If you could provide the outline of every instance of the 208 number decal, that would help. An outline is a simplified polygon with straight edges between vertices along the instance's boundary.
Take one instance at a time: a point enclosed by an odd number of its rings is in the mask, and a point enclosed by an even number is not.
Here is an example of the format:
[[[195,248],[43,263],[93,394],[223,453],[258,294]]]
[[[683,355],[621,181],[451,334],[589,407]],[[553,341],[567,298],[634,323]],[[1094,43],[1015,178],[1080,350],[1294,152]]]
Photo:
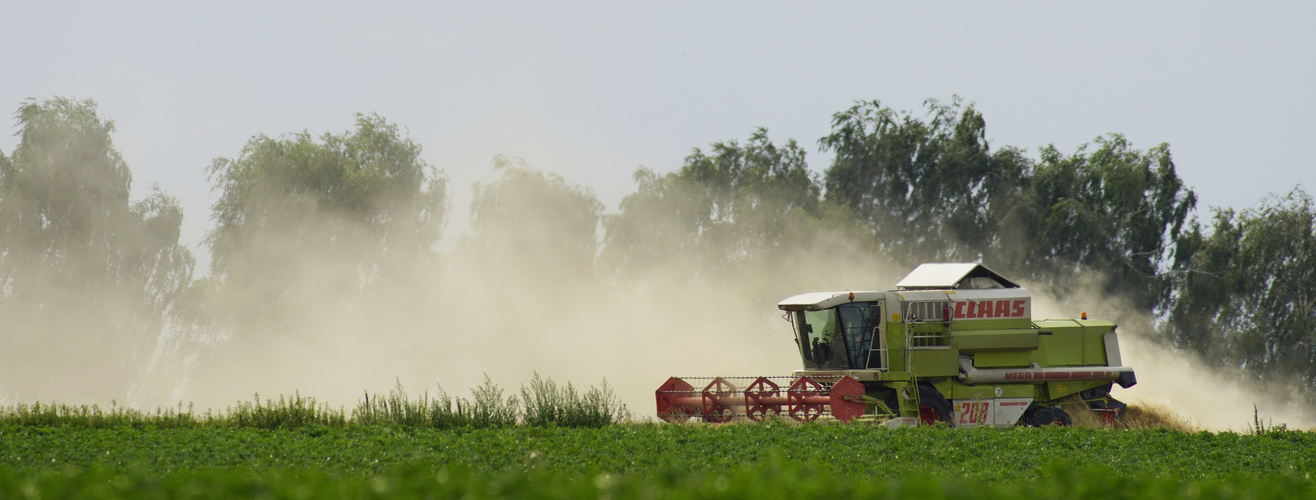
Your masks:
[[[962,425],[987,424],[987,417],[989,409],[989,402],[966,402],[957,404],[958,424]]]

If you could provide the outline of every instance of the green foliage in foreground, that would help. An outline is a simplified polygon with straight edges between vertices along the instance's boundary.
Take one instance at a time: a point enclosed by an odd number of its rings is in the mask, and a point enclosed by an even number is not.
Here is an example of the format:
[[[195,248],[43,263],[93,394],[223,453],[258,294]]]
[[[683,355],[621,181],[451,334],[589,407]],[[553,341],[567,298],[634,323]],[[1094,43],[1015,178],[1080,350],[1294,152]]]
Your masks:
[[[1316,468],[1316,433],[1273,429],[1263,434],[1185,433],[1160,429],[1117,431],[1088,428],[908,428],[831,424],[770,424],[721,425],[616,425],[599,428],[533,427],[436,429],[416,426],[308,425],[290,429],[202,426],[166,428],[0,425],[0,498],[336,498],[446,498],[999,498],[1229,498],[1312,497],[1316,485],[1305,473]]]
[[[647,424],[593,428],[529,427],[494,429],[436,429],[392,426],[304,427],[278,430],[210,427],[170,428],[112,428],[0,426],[0,468],[30,473],[65,469],[94,470],[200,471],[210,469],[246,469],[256,471],[320,471],[337,476],[371,476],[415,466],[429,471],[455,466],[486,475],[517,471],[541,471],[575,477],[598,474],[651,475],[673,470],[700,473],[720,473],[773,463],[811,464],[820,473],[866,477],[912,477],[932,474],[988,482],[1033,481],[1050,466],[1101,467],[1120,477],[1162,476],[1189,479],[1223,478],[1238,474],[1261,477],[1316,471],[1316,434],[1297,431],[1273,431],[1263,435],[1188,433],[1160,430],[1115,431],[1087,428],[948,429],[944,428],[893,429],[866,425],[760,425],[684,426]]]
[[[1109,500],[1155,498],[1174,499],[1309,498],[1316,493],[1312,482],[1296,475],[1267,478],[1240,476],[1193,481],[1164,477],[1124,478],[1101,469],[1054,468],[1047,471],[1037,482],[997,484],[933,475],[916,475],[894,478],[823,474],[811,467],[775,462],[759,468],[744,468],[723,472],[686,473],[670,470],[660,474],[619,476],[604,473],[583,477],[571,477],[538,471],[483,474],[460,468],[429,469],[408,468],[368,477],[336,477],[321,471],[289,471],[259,472],[248,469],[190,471],[161,476],[138,470],[124,472],[102,469],[87,471],[50,471],[28,476],[0,469],[0,497],[112,499],[125,498],[443,498],[491,499],[508,498],[687,498],[692,499],[757,498],[761,499],[838,498],[910,499],[915,498],[1014,499],[1052,498]]]
[[[518,426],[600,427],[628,421],[631,415],[604,380],[600,387],[592,387],[582,393],[569,383],[563,387],[535,373],[529,386],[522,386],[519,395],[507,396],[487,376],[483,384],[472,390],[472,399],[450,396],[440,388],[435,398],[423,393],[415,399],[410,398],[400,384],[388,394],[366,394],[349,416],[297,393],[290,397],[262,400],[258,394],[252,402],[240,402],[224,411],[198,415],[189,407],[157,409],[153,414],[114,405],[107,410],[95,405],[27,404],[0,408],[0,426],[87,427],[91,428],[136,427],[176,428],[201,426],[270,429],[291,429],[309,426],[340,427],[351,425],[425,427],[441,429],[452,428],[494,428]]]

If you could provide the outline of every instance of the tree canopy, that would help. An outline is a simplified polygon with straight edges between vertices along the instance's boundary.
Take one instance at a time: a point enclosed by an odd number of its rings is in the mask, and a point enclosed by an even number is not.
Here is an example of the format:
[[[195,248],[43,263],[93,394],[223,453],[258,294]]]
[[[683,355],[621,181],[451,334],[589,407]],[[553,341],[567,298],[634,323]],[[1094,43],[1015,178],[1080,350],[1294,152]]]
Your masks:
[[[1032,173],[1027,191],[1026,242],[1019,262],[1012,266],[1028,278],[1054,285],[1071,280],[1080,273],[1099,272],[1106,278],[1106,293],[1126,297],[1142,310],[1152,311],[1165,306],[1170,286],[1169,269],[1173,243],[1196,204],[1196,196],[1177,176],[1168,145],[1162,144],[1148,151],[1135,150],[1121,134],[1096,138],[1094,150],[1089,153],[1087,144],[1071,155],[1065,156],[1050,146],[1042,148],[1041,160]],[[1036,267],[1030,263],[1047,263]]]
[[[525,287],[535,290],[582,281],[593,275],[598,238],[599,221],[604,207],[590,188],[570,184],[559,175],[540,172],[529,167],[521,159],[499,156],[493,159],[494,170],[500,175],[493,182],[475,184],[471,206],[471,236],[463,241],[464,258],[487,274],[482,281],[496,289],[514,289]]]
[[[792,140],[780,147],[771,141],[765,128],[756,129],[744,145],[735,141],[713,142],[708,153],[694,147],[679,171],[661,175],[643,167],[636,172],[637,191],[621,200],[619,212],[604,219],[605,245],[603,265],[623,273],[643,272],[657,267],[676,266],[686,269],[691,276],[718,275],[740,265],[759,265],[803,239],[821,215],[821,187],[805,161],[805,152]]]
[[[836,154],[825,174],[826,200],[848,209],[869,227],[877,245],[902,262],[977,260],[988,254],[998,227],[1015,212],[1031,166],[1017,149],[1007,148],[992,152],[986,139],[984,117],[970,105],[966,106],[957,98],[948,103],[932,100],[927,101],[929,121],[922,121],[909,112],[898,112],[873,101],[860,102],[833,116],[831,133],[820,140],[821,149]]]
[[[843,206],[868,227],[876,246],[906,265],[936,261],[985,261],[1014,276],[1051,285],[1060,294],[1078,273],[1094,272],[1106,275],[1110,292],[1131,295],[1139,306],[1150,309],[1162,306],[1168,295],[1168,260],[1173,242],[1197,200],[1178,178],[1166,144],[1141,152],[1118,134],[1097,138],[1093,152],[1085,144],[1068,157],[1049,145],[1042,148],[1038,160],[1029,159],[1019,148],[989,148],[983,115],[957,98],[948,103],[927,101],[927,121],[882,106],[877,101],[863,102],[834,115],[832,133],[820,140],[822,148],[836,154],[825,174],[826,201]]]
[[[128,164],[112,143],[113,122],[100,118],[95,101],[55,98],[44,101],[27,100],[16,112],[20,141],[11,158],[0,157],[0,314],[5,323],[2,369],[6,380],[69,396],[125,392],[151,362],[167,313],[192,278],[193,257],[179,241],[182,212],[177,200],[154,188],[144,200],[130,202],[131,173]],[[67,362],[77,368],[52,372],[32,363],[32,358]]]
[[[1177,240],[1176,278],[1173,289],[1173,300],[1164,329],[1175,344],[1219,364],[1243,368],[1258,380],[1274,382],[1300,381],[1304,388],[1316,385],[1316,213],[1311,196],[1297,189],[1284,196],[1269,199],[1256,207],[1237,212],[1230,209],[1215,209],[1209,232],[1196,222]]]
[[[440,238],[447,208],[445,178],[421,158],[421,146],[383,118],[374,114],[357,116],[355,130],[338,135],[326,133],[317,140],[305,132],[274,139],[262,134],[251,138],[236,158],[217,158],[205,171],[221,197],[211,209],[215,227],[205,239],[212,255],[212,268],[217,276],[226,277],[249,264],[242,259],[253,258],[259,267],[268,268],[269,260],[294,256],[286,250],[312,248],[355,259],[360,251],[373,254],[369,259],[353,262],[370,266],[385,261],[385,253],[426,254]],[[370,269],[362,275],[368,280],[378,271]],[[251,244],[259,240],[273,246]]]

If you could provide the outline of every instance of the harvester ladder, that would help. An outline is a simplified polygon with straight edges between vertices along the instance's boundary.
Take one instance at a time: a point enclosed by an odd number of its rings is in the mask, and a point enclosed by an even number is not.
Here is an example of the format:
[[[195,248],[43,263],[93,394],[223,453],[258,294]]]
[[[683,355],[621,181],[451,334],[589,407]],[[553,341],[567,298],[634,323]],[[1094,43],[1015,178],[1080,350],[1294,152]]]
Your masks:
[[[890,366],[889,361],[887,341],[885,333],[879,324],[879,326],[873,326],[872,339],[870,343],[870,351],[866,361],[865,368],[873,368],[873,356],[878,356],[879,366],[876,368],[880,371],[889,371]]]
[[[905,370],[909,375],[908,385],[913,396],[915,410],[921,406],[921,398],[918,388],[918,379],[915,373],[912,361],[912,347],[910,343],[912,339],[911,327],[906,329]]]

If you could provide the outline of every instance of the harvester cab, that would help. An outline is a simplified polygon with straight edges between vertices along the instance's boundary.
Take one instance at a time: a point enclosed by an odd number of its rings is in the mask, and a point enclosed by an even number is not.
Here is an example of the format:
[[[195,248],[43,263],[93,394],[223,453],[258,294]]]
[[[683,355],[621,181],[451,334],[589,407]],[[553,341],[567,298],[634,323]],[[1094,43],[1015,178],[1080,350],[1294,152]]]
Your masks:
[[[820,310],[786,309],[789,320],[793,323],[796,333],[796,342],[799,346],[805,370],[832,370],[878,368],[883,366],[880,357],[873,357],[871,353],[874,340],[882,343],[881,327],[883,321],[881,300],[861,300],[856,302],[849,302]]]
[[[980,264],[922,264],[898,283],[896,290],[805,293],[778,303],[793,328],[803,367],[788,377],[715,377],[704,379],[670,378],[656,393],[659,417],[672,422],[697,417],[710,422],[778,417],[807,421],[827,417],[849,422],[860,419],[885,421],[889,425],[913,425],[946,422],[953,426],[1070,424],[1070,418],[1060,405],[1080,403],[1110,422],[1119,416],[1125,405],[1109,396],[1113,383],[1125,388],[1137,383],[1132,369],[1121,364],[1114,323],[1094,319],[1032,320],[1030,294],[1017,284]]]

